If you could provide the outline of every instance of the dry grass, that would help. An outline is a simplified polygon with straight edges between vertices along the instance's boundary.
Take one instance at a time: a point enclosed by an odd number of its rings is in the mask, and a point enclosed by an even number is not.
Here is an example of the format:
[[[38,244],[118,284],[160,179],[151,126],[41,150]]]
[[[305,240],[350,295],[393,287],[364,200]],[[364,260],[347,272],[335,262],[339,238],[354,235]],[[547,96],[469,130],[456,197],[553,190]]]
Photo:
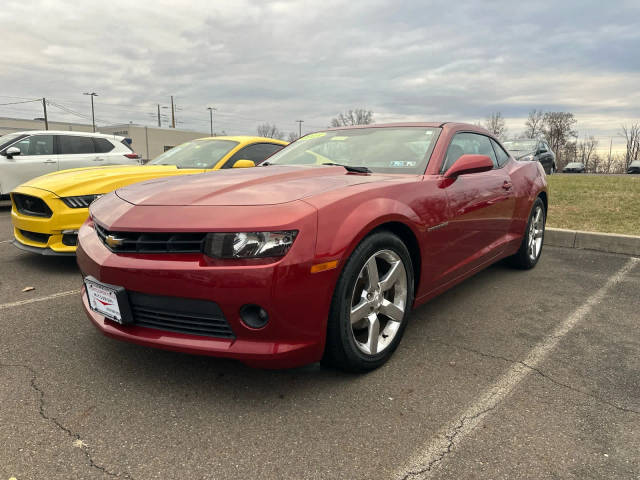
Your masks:
[[[552,227],[588,231],[634,235],[640,235],[640,176],[636,175],[607,176],[575,174],[557,174],[548,177],[550,204],[547,225]]]

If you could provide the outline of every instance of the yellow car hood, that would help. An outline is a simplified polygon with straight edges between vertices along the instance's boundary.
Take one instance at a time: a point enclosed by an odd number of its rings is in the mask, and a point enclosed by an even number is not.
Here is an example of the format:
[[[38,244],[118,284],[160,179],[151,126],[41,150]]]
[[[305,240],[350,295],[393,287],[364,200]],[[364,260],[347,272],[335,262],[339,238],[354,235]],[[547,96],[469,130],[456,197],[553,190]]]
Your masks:
[[[48,191],[61,197],[108,193],[119,188],[130,184],[152,179],[169,176],[201,173],[207,170],[197,169],[179,169],[175,166],[153,165],[136,165],[132,166],[110,166],[83,168],[64,170],[41,176],[24,183],[23,185]]]

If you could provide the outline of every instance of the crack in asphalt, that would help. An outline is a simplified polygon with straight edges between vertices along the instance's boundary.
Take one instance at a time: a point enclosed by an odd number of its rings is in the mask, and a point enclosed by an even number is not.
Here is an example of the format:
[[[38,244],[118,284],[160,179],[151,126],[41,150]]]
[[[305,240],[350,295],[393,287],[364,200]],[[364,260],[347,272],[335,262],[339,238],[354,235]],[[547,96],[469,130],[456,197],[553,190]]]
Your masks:
[[[498,355],[490,354],[468,347],[455,344],[451,344],[437,340],[432,339],[428,339],[430,342],[453,348],[461,349],[480,356],[504,361],[508,363],[519,364],[532,371],[538,374],[545,379],[559,386],[584,395],[589,397],[601,403],[609,406],[623,412],[640,415],[640,411],[618,405],[612,402],[602,398],[590,392],[578,388],[555,379],[538,368],[530,365],[525,362]]]
[[[427,474],[445,459],[451,453],[456,443],[456,438],[469,423],[479,419],[491,411],[496,409],[499,404],[489,400],[489,406],[471,415],[463,416],[459,422],[453,427],[442,433],[443,443],[435,456],[429,462],[417,469],[410,470],[399,478],[403,480],[419,477],[424,474]],[[511,364],[523,367],[529,371],[534,372],[554,384],[580,394],[584,395],[593,399],[602,404],[607,405],[620,411],[640,415],[640,411],[620,406],[609,401],[601,398],[591,393],[561,382],[550,376],[538,368],[521,361],[498,355],[486,353],[472,348],[433,339],[426,340],[435,343],[451,348],[467,351],[476,355],[488,358],[500,360]],[[492,393],[490,398],[495,396]]]
[[[471,416],[466,416],[462,418],[457,426],[453,429],[452,433],[445,433],[443,437],[447,440],[447,444],[439,454],[438,457],[428,462],[428,464],[418,470],[413,470],[406,473],[400,480],[407,480],[412,477],[418,476],[431,471],[433,467],[442,461],[446,456],[450,454],[455,444],[455,439],[467,422],[477,419],[498,407],[497,403]]]
[[[37,385],[37,375],[35,369],[27,365],[21,364],[8,364],[0,363],[0,367],[6,367],[21,368],[26,370],[31,374],[30,385],[33,390],[37,393],[38,397],[39,413],[41,417],[54,425],[60,430],[66,433],[70,438],[82,442],[80,435],[74,432],[59,422],[57,418],[49,416],[45,410],[45,392]],[[117,478],[122,478],[121,474],[113,472],[95,462],[89,449],[83,442],[81,449],[87,460],[90,467],[98,470],[109,476]],[[123,478],[134,480],[130,473],[125,473]]]

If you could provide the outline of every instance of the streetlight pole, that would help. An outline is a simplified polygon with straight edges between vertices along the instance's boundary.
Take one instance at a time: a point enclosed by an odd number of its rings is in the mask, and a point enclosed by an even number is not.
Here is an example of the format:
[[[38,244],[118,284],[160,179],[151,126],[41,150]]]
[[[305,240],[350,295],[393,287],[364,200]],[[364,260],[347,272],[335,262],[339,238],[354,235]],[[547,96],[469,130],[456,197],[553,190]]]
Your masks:
[[[217,110],[216,108],[212,107],[207,107],[207,111],[208,109],[210,113],[210,130],[211,136],[214,136],[214,128],[213,112]]]
[[[305,121],[303,120],[296,120],[296,121],[299,125],[299,139],[301,136],[301,131],[302,123]]]
[[[87,95],[91,97],[92,122],[93,130],[94,134],[96,130],[95,120],[94,109],[94,97],[99,95],[98,94],[94,92],[88,93],[86,92],[82,95]]]

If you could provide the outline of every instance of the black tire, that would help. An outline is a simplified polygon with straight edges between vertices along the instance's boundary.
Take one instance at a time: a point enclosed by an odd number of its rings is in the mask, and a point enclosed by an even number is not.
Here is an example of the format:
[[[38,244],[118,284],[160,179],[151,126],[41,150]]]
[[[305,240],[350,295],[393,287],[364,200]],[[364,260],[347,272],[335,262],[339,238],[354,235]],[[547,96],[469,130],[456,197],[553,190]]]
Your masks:
[[[388,231],[378,231],[368,236],[357,246],[345,265],[337,283],[332,300],[328,321],[326,344],[322,364],[330,366],[351,372],[364,372],[377,368],[383,364],[390,358],[400,341],[404,332],[413,302],[414,294],[414,278],[413,267],[408,249],[399,237]],[[393,252],[399,257],[403,264],[406,276],[406,303],[400,324],[392,339],[382,351],[372,355],[363,352],[356,344],[355,335],[352,330],[350,314],[354,289],[367,260],[385,250]]]
[[[512,266],[519,269],[532,269],[537,264],[542,253],[542,249],[544,244],[544,234],[546,223],[546,212],[544,203],[540,197],[537,197],[533,204],[519,250],[512,256],[507,258],[507,262]],[[529,235],[534,216],[539,209],[541,209],[542,217],[542,234],[540,247],[535,258],[532,258],[529,249]]]

